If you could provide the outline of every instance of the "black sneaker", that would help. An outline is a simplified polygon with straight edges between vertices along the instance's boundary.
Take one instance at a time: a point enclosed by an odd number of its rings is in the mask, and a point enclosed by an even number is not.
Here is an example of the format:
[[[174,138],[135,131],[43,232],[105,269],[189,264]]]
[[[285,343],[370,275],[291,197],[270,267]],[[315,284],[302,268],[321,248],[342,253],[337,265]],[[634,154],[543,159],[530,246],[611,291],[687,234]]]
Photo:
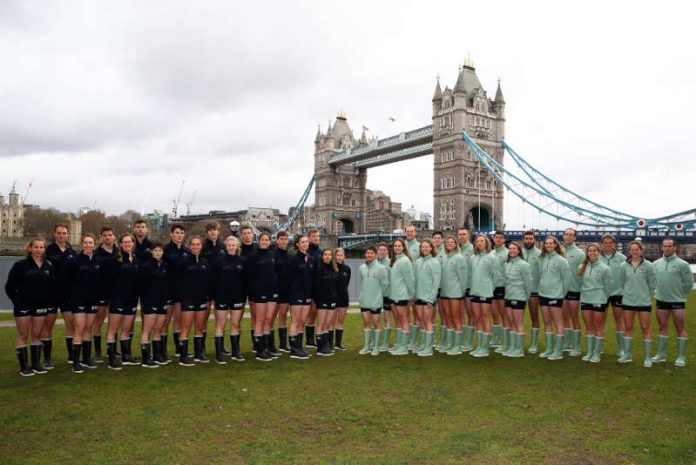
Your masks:
[[[189,367],[195,366],[195,364],[191,358],[187,355],[181,355],[179,358],[179,365]]]
[[[91,360],[87,359],[89,360],[84,360],[80,362],[81,366],[85,368],[91,369],[95,369],[98,367],[97,366],[93,360]]]
[[[141,367],[146,368],[159,368],[159,365],[152,360],[153,359],[149,359],[147,360],[143,360],[141,363]]]
[[[95,353],[95,355],[94,362],[100,364],[98,363],[103,363],[103,358],[102,353]]]

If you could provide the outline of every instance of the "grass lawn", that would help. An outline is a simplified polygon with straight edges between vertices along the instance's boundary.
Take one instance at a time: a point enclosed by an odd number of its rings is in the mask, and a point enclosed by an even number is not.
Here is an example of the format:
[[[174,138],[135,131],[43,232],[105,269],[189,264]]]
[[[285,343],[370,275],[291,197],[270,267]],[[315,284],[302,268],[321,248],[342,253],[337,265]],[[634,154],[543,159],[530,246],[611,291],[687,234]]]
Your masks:
[[[0,328],[0,463],[176,464],[193,463],[219,464],[334,463],[403,464],[696,464],[696,343],[691,343],[686,368],[675,369],[676,338],[670,336],[667,363],[641,368],[642,345],[636,336],[633,364],[617,366],[613,322],[608,322],[604,361],[594,365],[569,357],[553,363],[531,355],[513,360],[496,354],[486,359],[437,355],[431,358],[357,355],[362,339],[360,316],[348,315],[347,342],[351,349],[329,358],[312,357],[309,361],[290,360],[286,354],[273,363],[255,362],[199,365],[189,369],[173,364],[152,371],[132,366],[115,373],[102,365],[77,376],[66,365],[61,326],[57,327],[54,349],[57,366],[51,373],[24,379],[18,375],[14,348],[15,328]],[[696,335],[696,295],[691,296],[687,321],[690,333]],[[244,348],[249,355],[248,323],[245,319]]]

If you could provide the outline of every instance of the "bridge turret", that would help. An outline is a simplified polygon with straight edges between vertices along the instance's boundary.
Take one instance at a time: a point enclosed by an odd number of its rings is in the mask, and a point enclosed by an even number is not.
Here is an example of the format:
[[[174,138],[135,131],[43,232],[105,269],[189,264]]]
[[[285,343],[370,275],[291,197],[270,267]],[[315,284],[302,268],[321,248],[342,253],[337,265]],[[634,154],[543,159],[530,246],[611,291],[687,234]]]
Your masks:
[[[433,104],[433,115],[437,114],[441,110],[442,106],[442,93],[439,80],[439,76],[438,74],[436,86],[432,100]]]
[[[500,83],[500,77],[498,80],[498,84],[495,97],[493,104],[493,108],[495,113],[501,118],[505,119],[505,102]]]

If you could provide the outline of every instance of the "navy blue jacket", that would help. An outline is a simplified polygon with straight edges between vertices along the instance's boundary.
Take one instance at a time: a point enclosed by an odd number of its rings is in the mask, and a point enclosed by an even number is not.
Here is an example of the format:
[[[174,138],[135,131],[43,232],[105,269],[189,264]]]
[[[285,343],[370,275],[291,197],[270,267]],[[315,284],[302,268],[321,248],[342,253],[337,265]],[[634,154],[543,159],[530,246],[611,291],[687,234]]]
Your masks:
[[[214,291],[214,299],[216,303],[230,304],[242,302],[246,301],[249,276],[246,267],[246,262],[240,255],[229,255],[226,253],[217,258],[212,267],[212,279]]]
[[[314,275],[314,298],[317,304],[327,304],[336,303],[338,295],[337,290],[337,286],[338,272],[335,272],[331,264],[321,263],[316,269]]]
[[[278,279],[276,274],[274,252],[270,249],[258,249],[253,254],[248,257],[247,262],[249,273],[250,286],[249,291],[252,296],[262,296],[277,295],[279,291],[278,286]]]
[[[71,262],[69,272],[71,286],[70,303],[72,307],[81,306],[92,306],[96,305],[98,297],[98,286],[106,271],[103,267],[105,261],[93,253],[92,258],[81,252]]]
[[[176,291],[179,284],[178,268],[178,264],[181,259],[188,256],[190,253],[189,249],[183,244],[179,247],[173,242],[171,241],[164,246],[163,255],[163,259],[167,266],[167,272],[169,291]]]
[[[160,307],[166,305],[167,299],[167,266],[163,259],[159,261],[151,257],[145,260],[140,267],[138,287],[140,294],[142,307]]]
[[[21,310],[45,308],[55,306],[54,291],[55,293],[55,270],[53,265],[48,260],[44,260],[40,268],[32,258],[28,257],[15,263],[10,270],[7,281],[5,285],[5,292],[16,308]]]
[[[350,282],[351,276],[351,268],[344,263],[338,264],[338,265],[337,287],[337,296],[338,294],[337,303],[344,305],[348,305],[349,300],[349,296],[348,287]]]
[[[140,283],[140,264],[137,258],[132,254],[132,261],[128,260],[127,253],[121,253],[119,257],[109,262],[109,272],[113,277],[113,285],[111,299],[114,302],[120,302],[129,303],[137,299],[140,293],[139,285]]]
[[[142,242],[139,242],[137,236],[134,236],[135,244],[135,255],[138,259],[141,264],[143,264],[151,257],[151,253],[152,243],[148,237],[143,238]]]
[[[224,241],[221,239],[219,237],[215,244],[211,240],[206,238],[202,248],[201,255],[204,257],[212,264],[217,258],[225,253],[225,248]]]
[[[245,258],[247,258],[253,254],[257,250],[257,246],[253,243],[248,245],[245,244],[240,241],[240,255]]]
[[[211,270],[210,263],[206,258],[199,255],[198,260],[194,254],[188,254],[186,257],[182,257],[177,264],[177,277],[179,285],[180,297],[182,301],[200,303],[210,300],[211,294],[211,283],[210,274]]]
[[[97,282],[97,298],[100,300],[107,300],[110,298],[113,286],[113,276],[105,272],[104,273],[100,273]],[[119,253],[119,248],[115,244],[111,253],[107,252],[101,245],[94,250],[94,255],[99,258],[103,266],[107,269],[112,269],[108,262],[117,258]]]
[[[298,300],[304,300],[312,298],[312,288],[315,262],[308,255],[298,251],[287,260],[286,265],[286,274],[289,280],[289,287],[291,304]]]
[[[286,248],[285,250],[279,248],[275,248],[274,255],[276,266],[276,273],[278,280],[279,295],[284,296],[289,296],[289,278],[286,273],[286,263],[291,256]]]
[[[46,257],[53,265],[55,272],[56,297],[58,305],[64,305],[68,303],[71,294],[70,271],[70,264],[76,257],[78,253],[69,243],[66,243],[66,249],[62,252],[59,246],[54,242],[47,246],[46,251]]]

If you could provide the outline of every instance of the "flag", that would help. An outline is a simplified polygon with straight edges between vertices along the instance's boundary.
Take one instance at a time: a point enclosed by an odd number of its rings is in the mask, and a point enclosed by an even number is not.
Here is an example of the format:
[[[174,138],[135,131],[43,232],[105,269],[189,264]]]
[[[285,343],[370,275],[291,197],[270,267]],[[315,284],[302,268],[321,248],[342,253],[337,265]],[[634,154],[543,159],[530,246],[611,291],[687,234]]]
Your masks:
[[[390,122],[394,122],[397,120],[393,117],[389,116],[388,118]]]
[[[363,125],[362,127],[363,131],[369,131],[369,127],[368,129],[367,127]]]

